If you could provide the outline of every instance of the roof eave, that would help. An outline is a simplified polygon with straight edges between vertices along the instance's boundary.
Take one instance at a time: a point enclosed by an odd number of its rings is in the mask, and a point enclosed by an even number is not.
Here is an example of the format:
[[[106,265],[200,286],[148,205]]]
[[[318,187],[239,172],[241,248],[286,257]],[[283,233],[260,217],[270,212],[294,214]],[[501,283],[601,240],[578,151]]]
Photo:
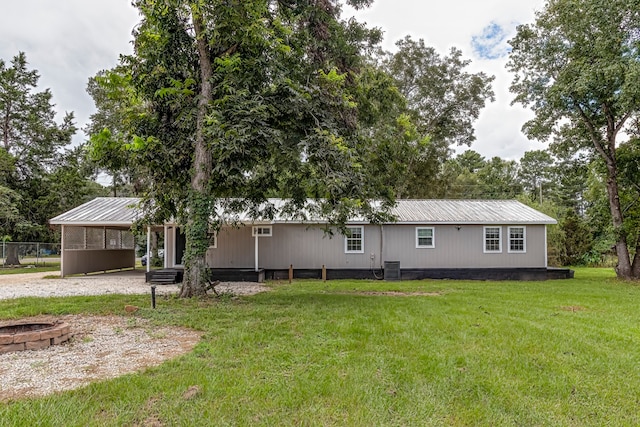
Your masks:
[[[96,227],[112,226],[125,227],[131,227],[133,224],[133,222],[127,221],[99,221],[95,222],[79,221],[57,221],[53,219],[49,221],[49,225],[68,225],[73,226]]]

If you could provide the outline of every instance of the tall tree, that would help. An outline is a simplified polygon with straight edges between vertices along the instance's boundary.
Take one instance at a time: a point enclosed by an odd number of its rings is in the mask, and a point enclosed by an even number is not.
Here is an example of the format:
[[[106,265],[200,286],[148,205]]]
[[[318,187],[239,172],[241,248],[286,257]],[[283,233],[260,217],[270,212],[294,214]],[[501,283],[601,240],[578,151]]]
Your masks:
[[[556,143],[570,141],[576,149],[588,148],[599,155],[606,165],[607,174],[606,185],[618,259],[617,273],[620,278],[640,278],[640,234],[631,238],[632,250],[628,244],[628,235],[625,228],[625,215],[620,203],[617,150],[621,133],[632,134],[638,130],[636,125],[640,111],[640,0],[549,0],[541,11],[537,12],[535,23],[519,26],[516,37],[510,42],[513,47],[507,67],[516,74],[510,89],[516,94],[514,101],[531,107],[536,116],[523,127],[526,134],[533,138],[545,140],[554,135]],[[630,254],[634,251],[633,262]]]
[[[47,89],[41,92],[35,92],[39,78],[37,71],[27,69],[26,55],[21,52],[12,59],[10,67],[0,58],[0,127],[2,147],[14,160],[19,179],[40,174],[52,166],[55,161],[58,149],[68,144],[76,130],[73,120],[73,113],[67,113],[60,124],[55,122],[55,112],[51,92]]]
[[[444,184],[441,179],[442,165],[452,154],[451,146],[470,145],[475,140],[474,125],[486,103],[494,100],[494,94],[491,86],[494,78],[482,72],[472,73],[467,70],[471,61],[462,57],[462,51],[453,47],[447,56],[442,56],[432,47],[426,46],[423,39],[416,41],[407,36],[396,43],[397,51],[392,54],[387,53],[383,65],[385,69],[396,81],[396,85],[407,101],[408,114],[414,122],[419,139],[414,143],[416,154],[408,163],[407,190],[398,196],[423,197],[444,197],[440,190]]]
[[[542,150],[526,151],[520,161],[520,165],[518,173],[519,180],[524,188],[529,194],[532,200],[542,203],[544,199],[544,191],[548,189],[553,180],[553,172],[554,160],[550,153]]]
[[[55,112],[51,92],[47,89],[41,92],[36,91],[39,78],[37,71],[28,69],[26,55],[20,52],[9,64],[0,59],[0,205],[0,235],[15,241],[49,241],[55,237],[47,224],[48,219],[83,202],[100,191],[97,184],[89,182],[90,172],[82,168],[78,160],[80,149],[65,150],[76,130],[71,113],[67,113],[59,124],[55,119]],[[9,264],[18,264],[17,246],[12,245],[5,261]]]
[[[276,208],[266,200],[272,193],[290,198],[283,214],[295,216],[307,211],[315,217],[326,217],[330,224],[343,224],[354,211],[375,221],[382,215],[367,201],[379,197],[387,200],[390,195],[381,179],[370,179],[363,161],[372,159],[373,123],[384,114],[371,103],[360,106],[357,102],[366,89],[387,94],[390,101],[394,90],[385,87],[385,78],[364,78],[367,65],[362,56],[380,40],[380,32],[368,29],[358,22],[340,20],[340,2],[335,0],[287,1],[244,0],[238,1],[137,0],[133,3],[141,10],[142,22],[135,30],[134,55],[124,58],[119,70],[126,69],[131,79],[122,83],[132,88],[144,107],[129,127],[130,140],[125,143],[130,162],[143,168],[150,175],[143,204],[149,210],[149,221],[162,221],[176,216],[186,229],[185,274],[181,295],[185,297],[204,294],[206,290],[206,254],[209,230],[220,227],[226,216],[245,211],[255,218],[272,218]],[[367,5],[370,0],[350,0],[350,4],[358,7]],[[375,170],[383,170],[385,162],[379,161]],[[361,113],[367,117],[366,126],[361,125]],[[388,123],[403,123],[387,118]]]
[[[87,87],[87,91],[94,101],[96,109],[84,131],[90,138],[90,143],[86,145],[86,154],[88,158],[95,166],[98,171],[103,171],[110,175],[112,180],[112,193],[114,197],[123,192],[127,185],[133,187],[133,193],[137,195],[141,193],[144,183],[145,171],[131,164],[126,147],[130,141],[132,125],[140,115],[145,113],[143,104],[131,86],[131,76],[130,71],[121,67],[108,71],[101,71],[94,77],[90,78]]]

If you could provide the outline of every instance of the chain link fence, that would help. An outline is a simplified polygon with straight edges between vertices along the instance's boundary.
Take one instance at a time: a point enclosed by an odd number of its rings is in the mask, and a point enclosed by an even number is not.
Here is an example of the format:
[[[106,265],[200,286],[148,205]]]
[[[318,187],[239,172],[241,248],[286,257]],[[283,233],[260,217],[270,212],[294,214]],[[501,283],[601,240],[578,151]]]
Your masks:
[[[0,252],[1,268],[12,266],[21,265],[48,266],[60,263],[60,243],[26,242],[2,242],[0,246]]]

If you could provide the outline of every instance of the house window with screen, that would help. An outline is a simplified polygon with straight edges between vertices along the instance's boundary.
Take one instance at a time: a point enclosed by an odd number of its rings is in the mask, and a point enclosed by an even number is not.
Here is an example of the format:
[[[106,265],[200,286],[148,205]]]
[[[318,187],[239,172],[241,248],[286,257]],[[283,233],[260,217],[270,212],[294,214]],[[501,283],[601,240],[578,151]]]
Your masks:
[[[416,248],[435,248],[434,231],[434,227],[416,227]]]
[[[522,253],[526,252],[526,230],[524,226],[517,227],[509,227],[509,252],[514,253]]]
[[[255,237],[255,236],[262,237],[271,237],[272,235],[272,226],[254,226],[252,230],[252,236]]]
[[[502,251],[501,244],[501,227],[484,227],[484,253],[499,253]]]
[[[364,253],[363,236],[363,226],[351,226],[346,228],[345,243],[345,253]]]

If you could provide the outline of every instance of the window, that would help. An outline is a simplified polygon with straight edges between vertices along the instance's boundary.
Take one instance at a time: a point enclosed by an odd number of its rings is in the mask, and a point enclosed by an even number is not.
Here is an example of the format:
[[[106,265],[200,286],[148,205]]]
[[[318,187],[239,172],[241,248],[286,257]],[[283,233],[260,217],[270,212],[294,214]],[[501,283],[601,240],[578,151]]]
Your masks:
[[[262,237],[271,237],[272,235],[272,226],[254,226],[252,229],[252,236],[255,237],[255,236]]]
[[[484,227],[484,253],[498,253],[502,252],[501,241],[501,227]]]
[[[209,248],[213,249],[217,248],[217,232],[213,231],[209,231],[207,234],[209,241]]]
[[[363,226],[352,226],[346,228],[347,232],[345,236],[345,253],[364,253],[363,236]]]
[[[416,227],[416,248],[435,248],[434,231],[434,227]]]
[[[523,226],[519,226],[517,227],[509,227],[509,248],[508,252],[513,253],[526,253],[526,228]]]

